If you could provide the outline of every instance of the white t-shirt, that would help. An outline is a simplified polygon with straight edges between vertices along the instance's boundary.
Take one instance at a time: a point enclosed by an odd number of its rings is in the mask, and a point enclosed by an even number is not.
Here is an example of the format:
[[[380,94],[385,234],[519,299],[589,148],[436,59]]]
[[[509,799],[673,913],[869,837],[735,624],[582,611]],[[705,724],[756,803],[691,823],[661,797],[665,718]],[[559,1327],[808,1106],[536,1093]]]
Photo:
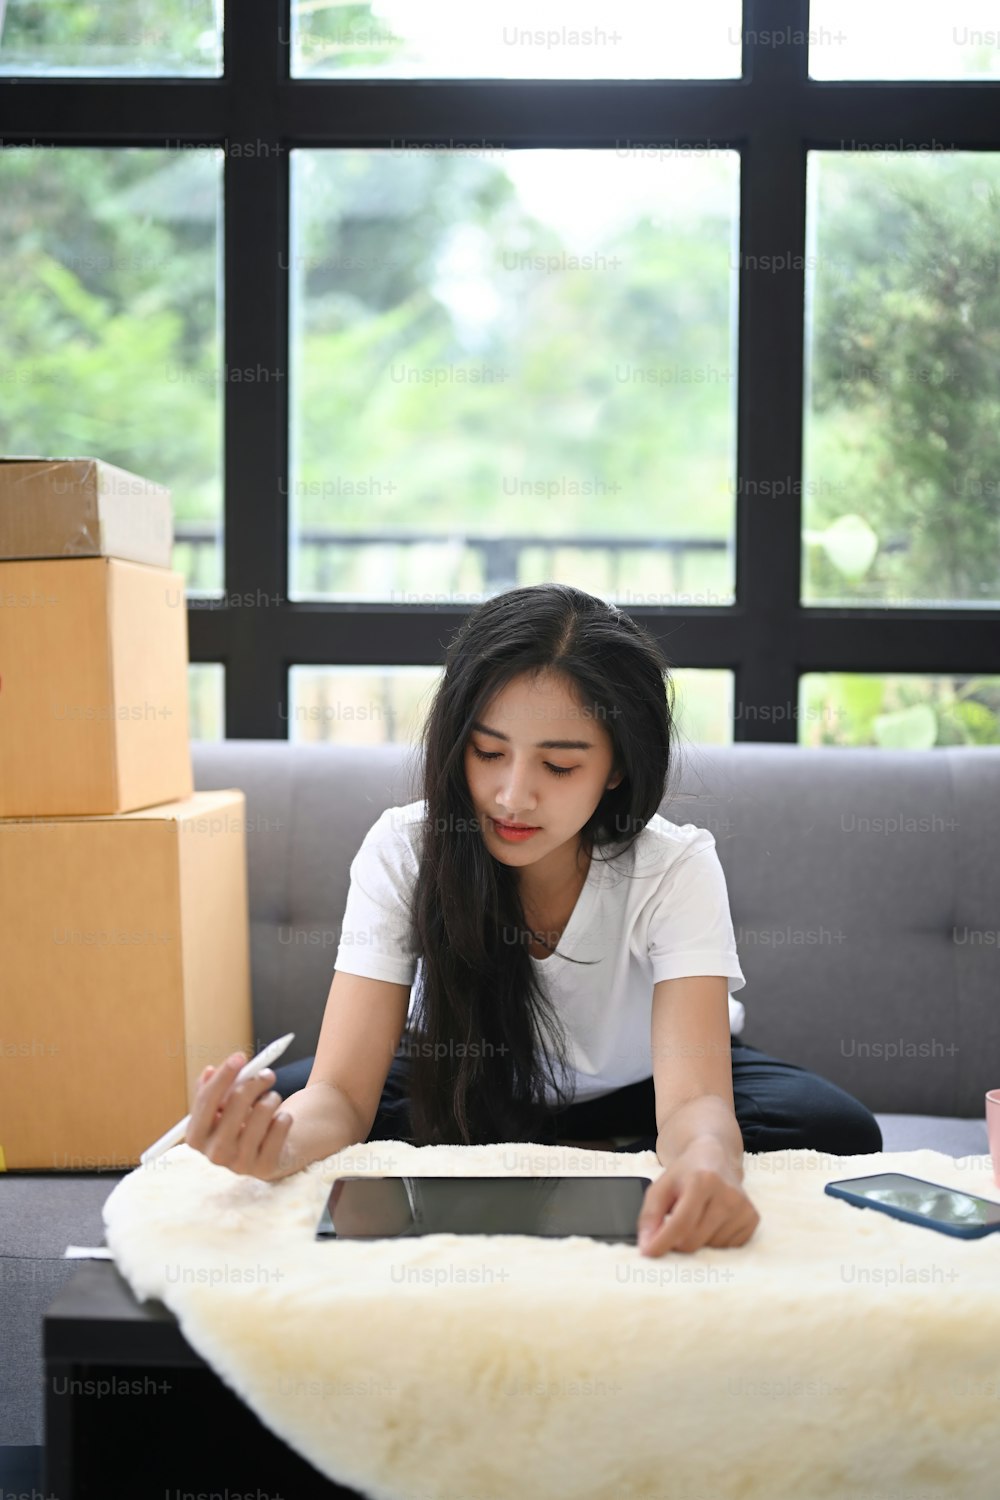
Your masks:
[[[711,831],[692,824],[678,825],[654,814],[629,850],[605,865],[606,850],[594,849],[587,879],[557,946],[577,959],[597,960],[587,965],[569,963],[557,954],[530,960],[565,1029],[568,1072],[562,1080],[578,1103],[652,1076],[650,1021],[654,984],[663,979],[702,975],[726,976],[731,1035],[742,1031],[745,1007],[731,996],[745,985],[736,949],[725,878]],[[350,884],[334,969],[411,986],[407,1024],[419,1027],[420,961],[409,947],[409,908],[418,871],[426,803],[419,801],[385,810],[366,835],[350,867]]]

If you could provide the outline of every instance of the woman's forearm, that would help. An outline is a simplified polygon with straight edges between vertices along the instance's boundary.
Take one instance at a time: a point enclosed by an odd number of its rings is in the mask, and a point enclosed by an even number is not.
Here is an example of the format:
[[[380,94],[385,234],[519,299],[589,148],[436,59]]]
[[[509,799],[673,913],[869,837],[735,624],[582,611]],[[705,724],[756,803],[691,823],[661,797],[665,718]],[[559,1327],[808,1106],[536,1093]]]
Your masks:
[[[271,1180],[275,1180],[291,1175],[309,1165],[364,1139],[367,1133],[352,1103],[342,1091],[334,1085],[317,1081],[291,1095],[281,1103],[281,1111],[292,1116],[292,1122],[282,1147],[277,1168]]]

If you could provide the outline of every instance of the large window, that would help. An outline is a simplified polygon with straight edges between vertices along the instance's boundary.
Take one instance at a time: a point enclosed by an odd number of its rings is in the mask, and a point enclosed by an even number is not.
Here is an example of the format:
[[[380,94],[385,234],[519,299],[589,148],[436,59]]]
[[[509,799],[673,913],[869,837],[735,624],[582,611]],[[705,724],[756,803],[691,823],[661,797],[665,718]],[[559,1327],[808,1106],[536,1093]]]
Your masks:
[[[471,604],[509,585],[558,578],[614,600],[651,626],[676,670],[681,731],[688,739],[917,746],[1000,743],[996,644],[1000,622],[1000,66],[995,14],[985,5],[884,7],[813,0],[709,0],[694,8],[513,3],[491,17],[455,0],[330,4],[205,0],[106,0],[100,5],[0,0],[0,256],[0,447],[5,454],[97,455],[171,487],[179,567],[188,583],[193,723],[201,736],[412,739],[448,637]]]

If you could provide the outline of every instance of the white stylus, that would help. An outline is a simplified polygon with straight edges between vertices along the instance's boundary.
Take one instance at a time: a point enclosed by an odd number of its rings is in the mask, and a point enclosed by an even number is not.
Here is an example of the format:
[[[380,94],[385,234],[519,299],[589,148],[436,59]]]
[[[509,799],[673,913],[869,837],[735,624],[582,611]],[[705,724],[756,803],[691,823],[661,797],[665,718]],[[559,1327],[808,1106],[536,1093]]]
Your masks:
[[[257,1076],[284,1052],[294,1038],[295,1033],[288,1033],[268,1045],[244,1065],[233,1081],[232,1087]],[[182,1141],[192,1116],[188,1114],[146,1150],[140,1157],[141,1164],[146,1164]]]

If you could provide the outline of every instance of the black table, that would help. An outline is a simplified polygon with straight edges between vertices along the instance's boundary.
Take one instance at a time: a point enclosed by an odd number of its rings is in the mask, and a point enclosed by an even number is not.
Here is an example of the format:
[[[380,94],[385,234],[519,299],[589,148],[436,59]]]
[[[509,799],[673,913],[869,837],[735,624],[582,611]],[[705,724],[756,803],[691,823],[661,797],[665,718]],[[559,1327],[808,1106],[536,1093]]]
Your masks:
[[[233,1500],[244,1495],[259,1500],[366,1500],[362,1494],[327,1479],[267,1427],[188,1344],[173,1313],[160,1300],[139,1301],[112,1261],[81,1261],[78,1272],[65,1283],[43,1316],[46,1436],[43,1492],[48,1500],[163,1500],[167,1496],[216,1492]]]

